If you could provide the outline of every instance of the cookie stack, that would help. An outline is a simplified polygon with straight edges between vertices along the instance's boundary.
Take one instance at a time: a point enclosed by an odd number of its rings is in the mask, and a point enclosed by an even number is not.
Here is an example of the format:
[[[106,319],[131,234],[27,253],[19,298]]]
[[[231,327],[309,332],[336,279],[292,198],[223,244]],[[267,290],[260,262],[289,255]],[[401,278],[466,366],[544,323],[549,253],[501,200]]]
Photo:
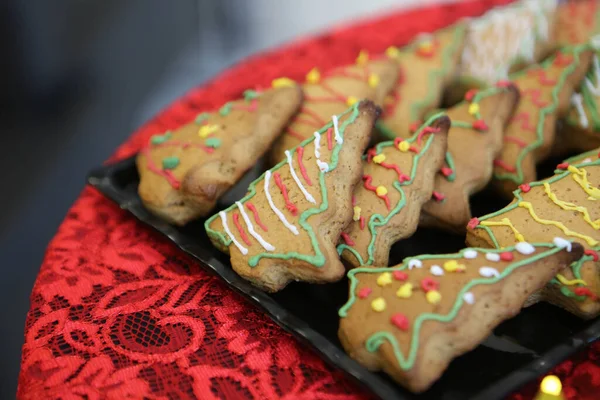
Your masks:
[[[208,215],[204,226],[214,246],[230,255],[233,270],[256,286],[272,293],[292,282],[331,283],[349,276],[349,300],[340,310],[339,339],[349,355],[370,369],[383,371],[414,392],[424,391],[440,376],[453,358],[477,346],[500,322],[517,314],[522,307],[540,301],[548,301],[587,319],[600,315],[600,188],[600,70],[598,1],[524,0],[433,33],[419,36],[405,48],[390,47],[379,56],[360,51],[354,64],[328,71],[313,68],[302,83],[283,78],[272,81],[272,88],[246,91],[242,97],[174,131],[154,136],[138,156],[139,194],[149,211],[178,226]],[[456,254],[416,256],[396,266],[388,266],[391,245],[414,234],[418,227],[433,227],[464,235],[469,246]],[[223,210],[214,210],[219,199],[262,159],[270,160],[272,167],[251,183],[247,194]],[[506,208],[485,216],[473,217],[469,197],[487,187],[512,201]],[[537,181],[536,165],[548,157],[586,151],[558,165],[554,176]]]

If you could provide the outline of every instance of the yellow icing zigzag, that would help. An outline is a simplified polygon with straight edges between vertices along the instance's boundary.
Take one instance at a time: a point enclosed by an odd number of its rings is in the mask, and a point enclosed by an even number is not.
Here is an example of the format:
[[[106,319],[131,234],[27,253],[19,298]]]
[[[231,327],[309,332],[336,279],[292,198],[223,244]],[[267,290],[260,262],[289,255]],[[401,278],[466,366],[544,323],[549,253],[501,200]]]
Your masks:
[[[513,232],[517,241],[519,242],[523,242],[525,241],[524,237],[514,226],[511,221],[507,218],[503,218],[502,220],[498,222],[492,221],[482,221],[481,220],[480,225],[487,226],[505,226],[510,228]]]
[[[598,230],[600,229],[600,220],[592,221],[587,208],[582,206],[578,206],[573,203],[565,201],[559,200],[556,195],[552,191],[549,184],[545,181],[543,184],[547,195],[554,203],[563,209],[569,211],[575,211],[581,213],[583,216],[583,218],[593,229]]]

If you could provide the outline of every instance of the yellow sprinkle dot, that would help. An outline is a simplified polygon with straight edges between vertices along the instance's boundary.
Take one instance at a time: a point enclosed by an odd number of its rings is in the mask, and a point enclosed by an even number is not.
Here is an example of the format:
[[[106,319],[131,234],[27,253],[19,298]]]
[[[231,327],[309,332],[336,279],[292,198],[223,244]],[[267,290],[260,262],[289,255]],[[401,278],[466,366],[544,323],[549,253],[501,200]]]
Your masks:
[[[477,103],[473,103],[469,105],[468,113],[473,116],[474,116],[478,113],[480,109],[478,104]]]
[[[394,46],[391,46],[387,48],[385,54],[390,58],[397,58],[400,54],[400,52],[398,48]]]
[[[392,283],[392,274],[389,272],[383,272],[377,279],[377,284],[380,286],[384,286],[388,285]]]
[[[292,87],[296,85],[296,82],[289,78],[285,77],[281,77],[281,78],[274,79],[272,82],[272,87],[275,88]]]
[[[372,159],[374,163],[379,164],[384,161],[385,161],[386,158],[384,154],[379,154],[375,156],[374,155],[373,159]]]
[[[397,297],[404,298],[409,298],[412,296],[412,292],[413,286],[411,283],[405,283],[398,289],[396,293]]]
[[[419,44],[419,49],[422,51],[428,52],[432,50],[433,46],[432,42],[430,41],[424,41]]]
[[[368,79],[368,83],[371,88],[375,88],[379,85],[380,79],[378,75],[376,74],[370,74],[369,78]]]
[[[219,127],[220,126],[212,124],[214,125],[205,125],[200,127],[198,133],[198,134],[201,138],[205,138],[219,129]]]
[[[438,291],[434,290],[431,290],[426,293],[426,297],[427,301],[431,304],[438,304],[441,300],[441,295]]]
[[[361,207],[357,206],[354,206],[354,212],[353,219],[354,221],[358,221],[360,220],[361,212]]]
[[[382,297],[378,297],[371,302],[371,306],[373,310],[377,312],[381,312],[385,310],[386,306],[385,298],[384,300]]]
[[[320,76],[320,71],[315,66],[306,76],[306,81],[309,83],[315,84],[319,82],[320,80],[321,74]]]
[[[379,186],[376,188],[376,192],[377,196],[385,196],[388,192],[388,190],[383,186]]]
[[[398,149],[403,152],[407,152],[410,148],[410,144],[406,141],[401,141],[398,145]]]
[[[363,50],[362,49],[356,59],[356,64],[358,65],[362,65],[366,63],[369,59],[369,54],[367,51]]]
[[[348,106],[351,106],[355,104],[358,100],[357,98],[353,96],[349,96],[346,101]]]
[[[466,268],[463,264],[459,264],[456,260],[448,260],[450,261],[446,261],[443,265],[445,271],[450,272],[464,271]]]

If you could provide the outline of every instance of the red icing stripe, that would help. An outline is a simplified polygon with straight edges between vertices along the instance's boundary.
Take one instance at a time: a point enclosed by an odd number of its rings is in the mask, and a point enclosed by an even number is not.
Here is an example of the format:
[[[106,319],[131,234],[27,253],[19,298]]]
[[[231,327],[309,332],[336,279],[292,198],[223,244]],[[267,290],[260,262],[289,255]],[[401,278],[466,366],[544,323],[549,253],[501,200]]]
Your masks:
[[[385,168],[394,170],[397,173],[399,182],[402,183],[405,181],[407,181],[411,179],[406,175],[402,173],[398,165],[381,162],[380,165]]]
[[[505,136],[504,140],[505,142],[509,142],[517,144],[519,147],[523,148],[527,146],[527,144],[523,139],[513,136]]]
[[[424,135],[429,134],[436,133],[440,132],[440,128],[433,128],[429,126],[428,126],[424,128],[423,128],[421,132],[418,134],[417,139],[417,144],[421,145],[421,140]]]
[[[536,76],[537,74],[540,84],[545,85],[554,85],[558,82],[556,80],[548,78],[547,73],[548,72],[542,69],[533,69],[528,72],[529,77],[530,76]]]
[[[511,121],[511,123],[521,122],[521,124],[520,128],[531,132],[535,132],[535,127],[531,126],[530,123],[530,117],[529,113],[525,112],[521,112],[513,117]]]
[[[355,244],[355,243],[349,236],[349,235],[344,232],[341,233],[341,237],[345,242],[346,244],[350,246],[354,246]]]
[[[368,190],[373,192],[380,198],[384,200],[387,208],[389,211],[391,208],[390,201],[387,195],[379,196],[377,193],[377,188],[371,184],[372,178],[370,175],[364,175],[363,178],[364,183],[364,187]]]
[[[365,226],[365,217],[363,216],[361,216],[359,220],[360,222],[360,229],[363,230],[364,230]]]
[[[356,207],[356,199],[354,195],[352,195],[351,200],[353,208],[355,205]]]
[[[529,97],[531,102],[538,107],[543,108],[541,107],[545,107],[549,104],[547,102],[543,102],[540,98],[542,94],[541,89],[537,88],[528,88],[530,89],[526,89],[521,92],[524,98],[525,97]]]
[[[301,173],[304,179],[309,186],[313,186],[309,176],[308,175],[302,160],[304,151],[304,147],[298,147],[296,151],[297,153],[297,160],[299,167]]]
[[[593,257],[593,261],[598,261],[599,257],[597,252],[593,250],[589,249],[588,249],[584,251],[585,256],[586,255],[591,256]]]
[[[573,292],[578,296],[585,296],[590,298],[590,299],[594,300],[598,299],[596,295],[592,293],[590,289],[586,287],[577,287],[579,288],[575,288]]]
[[[240,217],[238,213],[234,213],[233,216],[233,221],[243,241],[249,246],[253,245],[252,244],[249,239],[239,221],[239,217]]]
[[[251,202],[246,202],[246,207],[253,213],[254,219],[257,224],[263,231],[267,232],[268,230],[267,226],[264,225],[260,219],[258,212],[256,208]]]
[[[298,211],[297,207],[293,204],[289,198],[287,191],[287,190],[281,179],[280,174],[276,172],[273,175],[275,181],[282,194],[283,197],[286,204],[286,208],[295,216],[297,215]]]
[[[286,133],[300,140],[304,140],[306,138],[294,130],[290,127],[289,126]]]
[[[327,137],[327,142],[328,150],[332,150],[333,146],[332,141],[332,134],[333,130],[332,128],[328,128],[326,133]]]
[[[497,159],[492,163],[496,166],[504,169],[509,172],[513,172],[512,173],[516,172],[516,168],[507,164],[505,161],[498,159]]]
[[[164,170],[156,165],[152,159],[150,155],[150,147],[145,147],[142,151],[147,160],[146,166],[150,171],[159,175],[165,178],[172,187],[177,190],[180,188],[180,181],[168,170]]]

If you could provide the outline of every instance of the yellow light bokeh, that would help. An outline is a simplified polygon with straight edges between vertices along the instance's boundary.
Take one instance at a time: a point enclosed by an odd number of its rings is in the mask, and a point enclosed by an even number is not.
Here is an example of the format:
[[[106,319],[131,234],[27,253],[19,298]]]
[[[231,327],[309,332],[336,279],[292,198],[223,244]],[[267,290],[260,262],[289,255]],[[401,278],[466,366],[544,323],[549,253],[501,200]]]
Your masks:
[[[540,387],[542,392],[546,394],[557,396],[561,395],[562,389],[562,384],[559,378],[553,375],[549,375],[544,378],[541,383]]]

